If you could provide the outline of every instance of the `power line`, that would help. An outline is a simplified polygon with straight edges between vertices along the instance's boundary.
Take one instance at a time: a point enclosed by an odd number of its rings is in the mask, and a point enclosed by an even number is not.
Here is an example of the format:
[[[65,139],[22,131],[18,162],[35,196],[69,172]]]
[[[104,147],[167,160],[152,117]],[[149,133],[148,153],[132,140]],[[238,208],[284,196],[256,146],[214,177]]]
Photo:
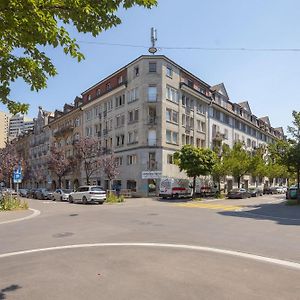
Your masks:
[[[232,51],[265,52],[300,52],[300,48],[259,48],[229,47],[206,47],[188,46],[184,47],[170,46],[162,46],[157,48],[160,50],[192,50],[213,51]],[[83,41],[76,41],[80,44],[91,44],[109,46],[127,47],[148,49],[149,47],[147,46],[130,44],[114,43],[103,42]]]

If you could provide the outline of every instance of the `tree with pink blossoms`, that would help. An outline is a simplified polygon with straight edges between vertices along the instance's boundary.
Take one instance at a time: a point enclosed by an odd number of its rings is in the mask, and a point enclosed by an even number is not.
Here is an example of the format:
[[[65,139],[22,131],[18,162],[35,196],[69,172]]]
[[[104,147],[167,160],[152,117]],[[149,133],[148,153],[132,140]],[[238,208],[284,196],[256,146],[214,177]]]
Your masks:
[[[93,174],[100,169],[101,163],[102,161],[100,156],[100,152],[98,149],[98,141],[95,139],[89,137],[85,137],[78,140],[74,143],[75,155],[74,157],[76,161],[79,165],[83,167],[85,174],[86,180],[86,184],[89,185],[90,183],[90,179]]]
[[[11,144],[7,144],[5,148],[1,149],[0,150],[0,181],[5,181],[6,184],[9,184],[10,187],[12,187],[12,179],[14,170],[16,169],[21,162],[21,157],[20,159],[16,151],[14,146]]]
[[[106,176],[109,181],[109,188],[111,191],[112,187],[112,182],[116,177],[119,173],[118,164],[118,162],[114,154],[110,154],[108,155],[103,155],[103,157],[101,157],[101,168],[103,172]]]
[[[48,159],[48,164],[49,170],[53,172],[58,178],[59,189],[60,188],[62,187],[62,178],[68,173],[71,168],[71,160],[66,157],[64,152],[62,148],[58,148],[56,145],[52,145],[50,149],[50,153]]]

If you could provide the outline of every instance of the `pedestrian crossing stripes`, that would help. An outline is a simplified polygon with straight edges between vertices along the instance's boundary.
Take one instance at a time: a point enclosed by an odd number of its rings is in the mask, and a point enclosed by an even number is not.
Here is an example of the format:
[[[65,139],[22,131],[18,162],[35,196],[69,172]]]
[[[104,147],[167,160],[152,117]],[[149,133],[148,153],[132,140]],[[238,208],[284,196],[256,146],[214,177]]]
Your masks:
[[[224,211],[241,211],[243,207],[239,206],[222,204],[204,203],[188,202],[190,203],[183,203],[177,204],[177,206],[191,208],[199,208],[215,210]]]

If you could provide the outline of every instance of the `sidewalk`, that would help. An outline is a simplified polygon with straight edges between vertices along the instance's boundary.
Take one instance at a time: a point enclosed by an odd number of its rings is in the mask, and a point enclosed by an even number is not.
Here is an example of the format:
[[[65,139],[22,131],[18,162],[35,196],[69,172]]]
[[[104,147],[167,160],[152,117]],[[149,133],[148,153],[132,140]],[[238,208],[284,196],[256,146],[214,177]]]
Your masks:
[[[33,211],[29,210],[23,210],[5,211],[0,211],[0,224],[9,221],[26,217],[31,215],[32,213],[33,215]]]

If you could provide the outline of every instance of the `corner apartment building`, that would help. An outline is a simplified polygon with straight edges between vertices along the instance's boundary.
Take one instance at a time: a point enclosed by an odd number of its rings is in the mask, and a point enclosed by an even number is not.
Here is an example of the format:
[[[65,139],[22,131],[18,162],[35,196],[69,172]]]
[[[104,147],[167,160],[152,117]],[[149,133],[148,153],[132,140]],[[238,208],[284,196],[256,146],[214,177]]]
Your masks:
[[[9,115],[5,113],[0,111],[0,149],[5,147],[6,144],[8,140],[9,122]]]
[[[212,87],[165,56],[155,56],[145,55],[138,58],[82,93],[83,105],[83,135],[98,138],[100,147],[106,151],[113,151],[118,158],[120,173],[116,181],[121,187],[130,189],[138,195],[151,195],[157,192],[159,179],[151,178],[143,178],[142,173],[146,171],[159,171],[161,176],[180,178],[186,178],[185,173],[179,171],[178,167],[173,164],[173,153],[186,144],[190,144],[200,147],[208,147],[212,148],[218,143],[227,143],[230,147],[237,141],[243,141],[248,148],[254,148],[284,137],[282,128],[273,128],[270,124],[268,117],[258,118],[252,113],[248,102],[236,103],[230,102],[225,86],[221,83]],[[94,183],[100,184],[107,188],[107,181],[104,175],[99,172],[92,179]],[[233,179],[229,178],[227,183],[229,187],[234,185]],[[250,178],[245,178],[246,186]]]

